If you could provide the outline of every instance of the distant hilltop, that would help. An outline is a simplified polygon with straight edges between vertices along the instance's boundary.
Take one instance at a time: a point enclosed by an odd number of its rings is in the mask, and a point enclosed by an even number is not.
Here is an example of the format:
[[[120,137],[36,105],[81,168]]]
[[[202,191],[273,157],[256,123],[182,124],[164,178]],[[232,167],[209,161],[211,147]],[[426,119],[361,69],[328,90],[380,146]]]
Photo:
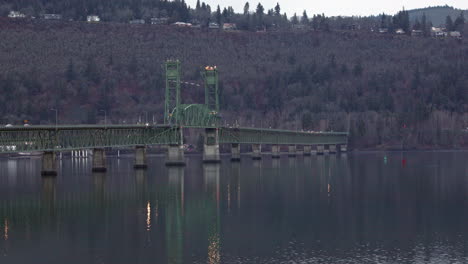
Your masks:
[[[409,10],[410,21],[415,21],[417,18],[420,22],[424,13],[426,15],[427,21],[431,21],[434,26],[444,25],[446,21],[447,16],[451,16],[452,19],[454,19],[460,15],[463,11],[465,16],[468,15],[468,10],[464,10],[455,8],[447,5],[443,6],[439,6],[417,9]]]

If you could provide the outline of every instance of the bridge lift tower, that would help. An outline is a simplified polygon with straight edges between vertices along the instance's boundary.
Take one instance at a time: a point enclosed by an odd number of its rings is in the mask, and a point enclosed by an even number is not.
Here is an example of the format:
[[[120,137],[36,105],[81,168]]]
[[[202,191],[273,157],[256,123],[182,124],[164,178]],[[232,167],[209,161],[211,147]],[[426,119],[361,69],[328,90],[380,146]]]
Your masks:
[[[215,114],[219,114],[219,104],[218,81],[218,71],[216,66],[212,67],[213,66],[206,66],[204,71],[202,73],[203,79],[204,77],[205,91],[205,106],[211,111],[215,112]]]
[[[180,79],[181,65],[179,60],[168,60],[165,65],[166,75],[165,103],[165,107],[164,122],[166,124],[170,124],[174,120],[176,125],[178,123],[178,118],[179,112],[173,110],[179,108],[181,102]]]

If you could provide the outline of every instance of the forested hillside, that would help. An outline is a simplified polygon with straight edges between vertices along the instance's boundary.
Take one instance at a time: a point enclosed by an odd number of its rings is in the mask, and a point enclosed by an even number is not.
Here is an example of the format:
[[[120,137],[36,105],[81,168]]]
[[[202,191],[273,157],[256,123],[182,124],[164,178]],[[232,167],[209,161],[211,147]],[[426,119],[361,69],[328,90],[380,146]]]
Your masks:
[[[168,26],[134,25],[105,23],[58,22],[0,19],[0,114],[3,123],[21,124],[26,118],[33,124],[54,122],[54,113],[50,108],[59,109],[60,123],[92,123],[103,122],[103,109],[112,123],[133,123],[154,116],[158,122],[162,122],[164,95],[164,74],[162,66],[166,59],[175,58],[182,60],[184,81],[201,83],[200,70],[204,65],[215,65],[220,69],[222,115],[229,125],[237,121],[244,126],[257,126],[292,129],[350,131],[351,135],[350,143],[354,148],[399,147],[429,147],[442,148],[467,146],[466,137],[459,132],[468,125],[467,91],[468,83],[468,40],[442,39],[389,35],[357,31],[317,31],[255,33],[251,32],[225,32],[179,28]],[[203,89],[191,86],[183,86],[184,103],[203,102]]]
[[[448,6],[437,6],[435,7],[430,7],[418,9],[410,10],[409,11],[410,18],[413,22],[417,20],[421,21],[425,14],[427,21],[431,21],[434,26],[438,26],[442,25],[445,26],[447,16],[450,16],[453,21],[463,13],[464,15],[468,15],[468,10],[463,10]]]

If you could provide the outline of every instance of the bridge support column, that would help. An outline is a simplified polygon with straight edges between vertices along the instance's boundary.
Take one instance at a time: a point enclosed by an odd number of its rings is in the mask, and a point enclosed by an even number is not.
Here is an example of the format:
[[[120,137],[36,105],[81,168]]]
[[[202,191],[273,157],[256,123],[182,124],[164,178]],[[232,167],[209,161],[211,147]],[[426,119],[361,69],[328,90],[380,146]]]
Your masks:
[[[342,144],[344,145],[340,145],[340,152],[347,152],[347,144]]]
[[[107,171],[106,162],[106,157],[105,150],[102,148],[96,148],[94,149],[93,150],[93,162],[92,171],[95,172],[105,172]]]
[[[44,176],[56,176],[57,174],[57,165],[55,152],[49,151],[47,151],[43,153],[42,158],[42,166],[41,175]]]
[[[168,149],[166,162],[166,166],[185,166],[185,162],[183,146],[177,144],[173,144],[168,146]]]
[[[272,148],[272,158],[275,159],[280,158],[280,146],[278,145],[272,145],[271,150]]]
[[[296,157],[297,154],[296,149],[296,145],[289,145],[288,150],[288,157]]]
[[[236,143],[232,143],[231,146],[231,161],[239,161],[241,160],[240,153],[240,144]]]
[[[206,128],[205,131],[205,138],[203,154],[203,162],[206,163],[220,163],[221,161],[220,157],[219,144],[218,130],[215,128]]]
[[[252,159],[255,160],[260,160],[262,159],[261,152],[261,144],[252,144]]]
[[[324,155],[324,145],[317,145],[317,152],[316,150],[317,155]]]
[[[136,146],[135,151],[135,161],[134,168],[137,169],[147,169],[147,159],[146,150],[146,146],[140,145],[142,146]]]
[[[336,145],[329,145],[329,153],[332,154],[336,154],[337,150],[336,149]]]
[[[299,149],[301,148],[296,146],[296,155],[299,156],[303,155],[304,153],[304,149],[302,148],[303,149]]]
[[[306,145],[305,147],[304,145],[304,156],[311,156],[311,147],[310,145]]]

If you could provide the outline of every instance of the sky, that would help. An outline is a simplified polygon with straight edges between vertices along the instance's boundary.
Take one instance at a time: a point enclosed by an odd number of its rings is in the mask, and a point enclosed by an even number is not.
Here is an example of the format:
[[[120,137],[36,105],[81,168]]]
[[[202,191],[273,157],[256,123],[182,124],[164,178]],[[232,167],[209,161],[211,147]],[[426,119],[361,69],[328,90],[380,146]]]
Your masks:
[[[312,1],[302,0],[260,0],[266,10],[273,8],[278,1],[284,14],[285,11],[290,17],[296,12],[299,16],[305,9],[309,15],[325,13],[328,16],[336,16],[340,15],[345,16],[358,16],[377,15],[383,13],[390,14],[394,14],[403,8],[410,9],[421,8],[431,6],[446,5],[453,6],[460,9],[468,9],[468,0],[447,0],[443,1],[435,0],[351,0],[316,0]],[[218,4],[222,7],[232,6],[236,13],[242,13],[246,0],[200,0],[200,2],[204,2],[210,5],[214,11]],[[252,12],[258,4],[259,0],[248,1]],[[197,0],[185,0],[191,7],[195,7]]]

